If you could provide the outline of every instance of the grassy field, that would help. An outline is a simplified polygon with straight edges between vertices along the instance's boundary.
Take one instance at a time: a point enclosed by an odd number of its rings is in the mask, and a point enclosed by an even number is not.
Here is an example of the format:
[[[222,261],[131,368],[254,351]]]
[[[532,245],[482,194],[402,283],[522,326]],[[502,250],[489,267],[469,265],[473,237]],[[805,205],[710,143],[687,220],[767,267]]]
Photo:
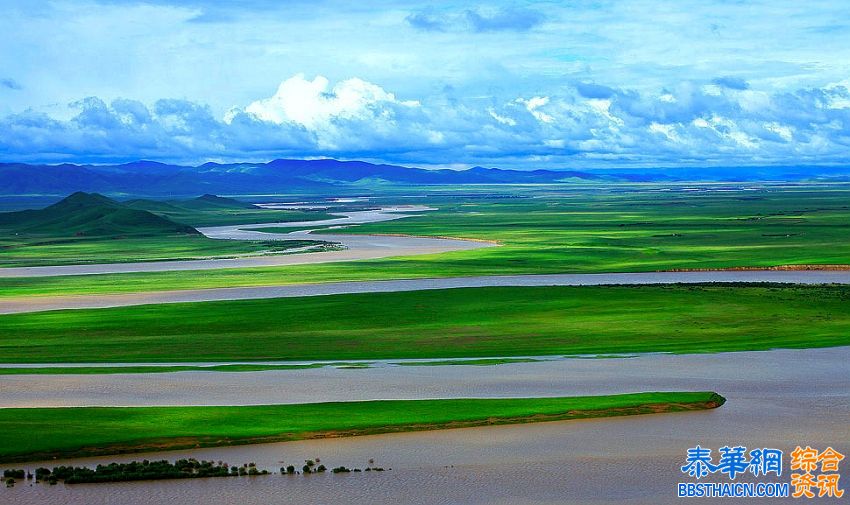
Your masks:
[[[712,392],[666,392],[587,397],[493,399],[409,400],[228,407],[141,407],[0,409],[0,461],[21,461],[65,457],[280,441],[460,427],[655,413],[716,408],[724,403],[724,398]]]
[[[53,294],[76,294],[282,284],[352,280],[527,273],[646,271],[677,269],[850,264],[850,190],[841,185],[804,189],[773,187],[758,191],[699,192],[687,191],[661,191],[670,187],[623,186],[607,191],[547,188],[488,195],[433,196],[416,201],[440,208],[436,211],[396,221],[371,224],[340,230],[345,233],[397,233],[495,240],[504,245],[499,247],[432,255],[353,262],[268,268],[183,272],[162,272],[50,278],[0,279],[0,297]]]
[[[393,293],[376,293],[276,299],[153,305],[122,308],[75,310],[0,316],[0,363],[245,361],[495,357],[653,352],[708,352],[837,346],[850,344],[850,287],[708,286],[647,286],[643,287],[546,287],[458,289]]]

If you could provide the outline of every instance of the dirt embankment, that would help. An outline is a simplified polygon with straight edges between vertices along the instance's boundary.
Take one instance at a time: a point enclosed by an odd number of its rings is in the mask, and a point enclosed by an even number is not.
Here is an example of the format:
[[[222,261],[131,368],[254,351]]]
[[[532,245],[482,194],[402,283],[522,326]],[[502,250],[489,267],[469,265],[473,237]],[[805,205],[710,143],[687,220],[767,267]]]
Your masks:
[[[723,271],[762,271],[766,270],[775,271],[846,271],[850,270],[850,265],[838,264],[826,264],[818,265],[798,264],[796,265],[760,266],[738,267],[714,268],[687,268],[669,269],[663,271],[670,272],[700,272]]]

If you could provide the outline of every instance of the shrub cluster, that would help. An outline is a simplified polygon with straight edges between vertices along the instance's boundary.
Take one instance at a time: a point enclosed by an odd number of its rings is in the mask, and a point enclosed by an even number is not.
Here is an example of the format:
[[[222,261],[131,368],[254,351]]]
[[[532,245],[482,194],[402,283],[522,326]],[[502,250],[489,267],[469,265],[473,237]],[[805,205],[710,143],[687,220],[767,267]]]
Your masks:
[[[255,463],[247,463],[240,466],[229,466],[228,463],[199,460],[192,458],[178,460],[171,464],[168,460],[153,461],[145,460],[126,463],[111,463],[107,465],[99,465],[95,468],[68,466],[59,466],[52,469],[41,467],[35,470],[35,481],[45,481],[54,486],[60,479],[67,484],[117,482],[130,481],[193,478],[267,475],[270,471],[258,469]],[[28,474],[23,469],[8,469],[3,471],[3,477],[8,488],[14,486],[16,479],[32,478],[33,474]],[[306,460],[302,470],[303,474],[320,474],[329,470],[317,457],[315,460]],[[279,468],[282,475],[294,475],[298,473],[294,464]],[[362,472],[357,468],[351,470],[343,466],[331,469],[332,473]],[[370,465],[364,471],[383,471],[383,468],[373,466],[374,460],[369,460]]]

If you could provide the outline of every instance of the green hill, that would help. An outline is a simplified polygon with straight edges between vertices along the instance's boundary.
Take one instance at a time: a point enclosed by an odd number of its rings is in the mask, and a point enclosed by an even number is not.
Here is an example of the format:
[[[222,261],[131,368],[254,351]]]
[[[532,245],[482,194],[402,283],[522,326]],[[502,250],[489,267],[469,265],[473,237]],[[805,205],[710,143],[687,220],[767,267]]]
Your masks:
[[[232,210],[259,209],[255,205],[229,198],[210,194],[206,194],[196,198],[185,200],[158,200],[136,199],[123,202],[125,206],[141,210],[145,210],[156,213],[169,214],[184,214],[194,212],[205,212],[227,210]]]
[[[181,206],[185,208],[202,210],[223,209],[255,209],[259,208],[250,203],[240,201],[230,198],[210,194],[206,194],[196,198],[180,202]]]
[[[131,208],[99,194],[77,192],[58,202],[43,209],[4,213],[0,213],[0,228],[4,235],[31,235],[100,237],[121,236],[155,236],[179,234],[198,235],[197,231],[190,226],[177,223],[167,218],[145,210]]]

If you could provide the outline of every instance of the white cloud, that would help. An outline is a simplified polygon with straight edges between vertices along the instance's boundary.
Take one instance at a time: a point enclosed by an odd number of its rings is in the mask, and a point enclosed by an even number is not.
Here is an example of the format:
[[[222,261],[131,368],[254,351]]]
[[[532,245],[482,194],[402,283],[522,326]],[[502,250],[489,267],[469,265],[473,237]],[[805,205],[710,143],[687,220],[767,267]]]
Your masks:
[[[654,133],[661,134],[669,140],[675,142],[680,142],[681,140],[677,133],[674,125],[668,124],[663,124],[655,122],[652,122],[649,127],[649,131]]]
[[[500,115],[494,110],[491,106],[488,110],[489,115],[498,122],[504,125],[513,126],[517,126],[517,121],[509,117]]]
[[[777,134],[781,138],[785,141],[789,142],[793,140],[793,129],[787,125],[783,125],[775,121],[773,122],[766,123],[762,126],[767,130]]]
[[[303,74],[299,74],[282,82],[272,97],[256,101],[246,107],[245,111],[261,120],[277,124],[294,123],[311,130],[319,130],[329,128],[331,122],[337,119],[374,119],[391,115],[391,111],[386,105],[402,105],[408,107],[419,106],[418,102],[412,101],[399,102],[393,94],[376,85],[358,78],[353,78],[341,81],[329,90],[329,80],[323,76],[316,76],[312,81],[306,80]]]
[[[545,123],[552,123],[555,119],[554,117],[538,109],[549,104],[549,97],[545,96],[536,96],[529,99],[517,98],[516,102],[524,105],[528,112],[539,121]]]
[[[329,148],[338,148],[342,135],[351,135],[349,131],[343,132],[339,124],[347,122],[370,122],[375,129],[390,128],[394,125],[397,108],[416,108],[420,106],[419,101],[401,101],[378,85],[356,78],[342,80],[331,88],[329,80],[323,76],[317,76],[311,81],[306,79],[303,74],[298,74],[282,82],[273,96],[252,102],[243,111],[259,120],[279,125],[290,124],[299,126],[316,134],[320,145]],[[432,142],[438,142],[439,136],[431,132],[428,136]]]

